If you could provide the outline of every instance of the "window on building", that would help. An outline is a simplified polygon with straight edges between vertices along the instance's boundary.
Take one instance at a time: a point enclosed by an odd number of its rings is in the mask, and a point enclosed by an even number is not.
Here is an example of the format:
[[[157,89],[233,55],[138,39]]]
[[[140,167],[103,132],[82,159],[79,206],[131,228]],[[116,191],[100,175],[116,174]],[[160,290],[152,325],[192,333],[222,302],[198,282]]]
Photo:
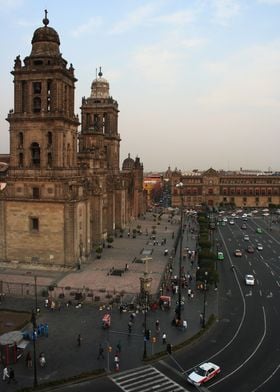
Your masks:
[[[52,166],[52,154],[49,152],[47,156],[47,164],[50,169]]]
[[[272,197],[268,197],[268,203],[271,203],[272,201]]]
[[[40,191],[38,187],[33,187],[32,190],[32,195],[33,199],[39,199],[40,197]]]
[[[31,145],[31,153],[32,165],[36,167],[40,167],[40,147],[38,143],[34,142]]]
[[[21,167],[22,169],[23,165],[23,153],[21,153],[23,152],[19,153],[19,162],[18,163],[19,167]]]
[[[19,144],[19,148],[22,148],[23,146],[24,137],[23,136],[23,132],[19,132],[18,136]]]
[[[52,81],[48,80],[47,85],[47,111],[50,112],[51,110],[51,82]]]
[[[41,94],[41,82],[33,82],[33,93],[36,94]]]
[[[47,135],[48,147],[50,147],[51,146],[53,141],[52,132],[48,132]]]
[[[41,98],[39,97],[35,97],[33,100],[33,112],[35,113],[39,113],[41,110]]]
[[[35,217],[30,217],[30,230],[33,232],[38,232],[39,230],[39,218]]]

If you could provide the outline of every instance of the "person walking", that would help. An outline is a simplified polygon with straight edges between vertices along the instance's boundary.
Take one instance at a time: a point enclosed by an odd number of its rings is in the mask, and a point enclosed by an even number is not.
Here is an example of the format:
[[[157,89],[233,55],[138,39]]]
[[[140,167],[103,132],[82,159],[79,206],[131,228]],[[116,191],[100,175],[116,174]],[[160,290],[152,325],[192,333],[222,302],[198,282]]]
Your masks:
[[[9,372],[7,366],[5,366],[3,370],[3,376],[2,377],[3,381],[6,381],[6,379],[9,379]]]
[[[81,340],[82,342],[81,334],[78,334],[77,340],[78,346],[81,346]]]
[[[132,331],[132,323],[133,322],[129,321],[128,326],[128,331],[130,335]]]
[[[29,368],[33,367],[32,366],[32,358],[31,353],[29,350],[28,352],[25,359],[26,363],[26,366]]]
[[[156,320],[155,324],[156,334],[159,334],[160,330],[160,324],[159,320]]]
[[[167,338],[166,333],[163,333],[162,338],[162,344],[166,345],[164,344],[166,344],[166,340]]]
[[[99,344],[99,346],[97,360],[101,359],[99,358],[105,359],[104,354],[104,350],[101,344]]]
[[[115,371],[118,372],[119,370],[119,356],[117,351],[114,358],[115,367]]]
[[[17,383],[17,380],[15,378],[15,373],[13,369],[14,368],[10,368],[9,373],[9,378],[8,383],[9,385],[12,380],[14,383]]]
[[[119,341],[116,347],[117,347],[117,352],[119,356],[121,352],[121,345],[120,341]]]

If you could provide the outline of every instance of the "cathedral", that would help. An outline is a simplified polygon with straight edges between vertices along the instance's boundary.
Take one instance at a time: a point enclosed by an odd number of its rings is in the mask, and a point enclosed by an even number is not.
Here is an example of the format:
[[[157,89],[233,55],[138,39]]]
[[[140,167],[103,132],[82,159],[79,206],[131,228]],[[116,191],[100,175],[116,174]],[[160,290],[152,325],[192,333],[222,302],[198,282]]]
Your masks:
[[[134,160],[129,156],[124,161],[120,170],[120,136],[118,132],[118,103],[110,94],[108,81],[104,78],[101,69],[92,83],[90,97],[81,99],[81,123],[74,111],[76,80],[73,66],[64,59],[60,51],[60,41],[58,33],[50,26],[46,11],[42,26],[35,30],[32,40],[32,47],[30,55],[21,60],[20,56],[16,57],[12,74],[14,78],[14,108],[9,111],[7,119],[9,124],[10,144],[10,151],[0,163],[0,261],[32,264],[54,265],[68,267],[73,267],[94,255],[95,249],[128,225],[145,211],[145,201],[143,195],[143,166],[138,157]]]

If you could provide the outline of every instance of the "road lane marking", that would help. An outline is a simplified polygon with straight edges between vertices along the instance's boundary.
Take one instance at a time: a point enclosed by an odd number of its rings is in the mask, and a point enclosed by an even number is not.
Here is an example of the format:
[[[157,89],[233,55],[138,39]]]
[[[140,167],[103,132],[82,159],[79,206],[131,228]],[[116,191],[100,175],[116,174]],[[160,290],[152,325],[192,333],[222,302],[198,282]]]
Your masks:
[[[211,385],[211,387],[212,387],[219,384],[221,382],[228,378],[234,374],[238,371],[253,357],[260,347],[266,335],[267,328],[266,321],[266,315],[264,307],[262,307],[264,320],[264,331],[262,336],[258,344],[252,353],[247,357],[245,361],[244,361],[234,370],[228,374]]]
[[[255,392],[261,388],[262,388],[262,386],[266,384],[276,373],[279,369],[280,368],[280,364],[278,364],[278,365],[268,378],[265,380],[264,380],[262,384],[258,385],[259,386],[250,392]]]

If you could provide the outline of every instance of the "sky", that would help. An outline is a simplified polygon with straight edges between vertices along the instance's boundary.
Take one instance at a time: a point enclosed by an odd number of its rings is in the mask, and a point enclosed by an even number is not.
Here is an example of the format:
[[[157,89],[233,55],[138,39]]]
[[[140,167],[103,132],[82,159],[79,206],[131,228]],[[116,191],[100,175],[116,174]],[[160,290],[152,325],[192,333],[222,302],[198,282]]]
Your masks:
[[[11,74],[16,56],[20,55],[22,59],[30,55],[32,37],[36,28],[43,26],[44,10],[48,10],[49,25],[58,32],[61,44],[60,51],[65,59],[74,66],[76,79],[75,111],[80,116],[81,98],[90,96],[92,82],[96,76],[96,68],[102,66],[103,76],[110,82],[110,94],[119,102],[119,132],[122,140],[120,155],[121,162],[130,154],[132,158],[139,157],[146,171],[163,171],[170,167],[186,171],[196,169],[205,171],[209,168],[229,170],[280,170],[279,148],[280,131],[280,0],[79,0],[0,0],[0,84],[0,153],[9,153],[9,124],[5,120],[9,111],[13,106],[13,78]]]

